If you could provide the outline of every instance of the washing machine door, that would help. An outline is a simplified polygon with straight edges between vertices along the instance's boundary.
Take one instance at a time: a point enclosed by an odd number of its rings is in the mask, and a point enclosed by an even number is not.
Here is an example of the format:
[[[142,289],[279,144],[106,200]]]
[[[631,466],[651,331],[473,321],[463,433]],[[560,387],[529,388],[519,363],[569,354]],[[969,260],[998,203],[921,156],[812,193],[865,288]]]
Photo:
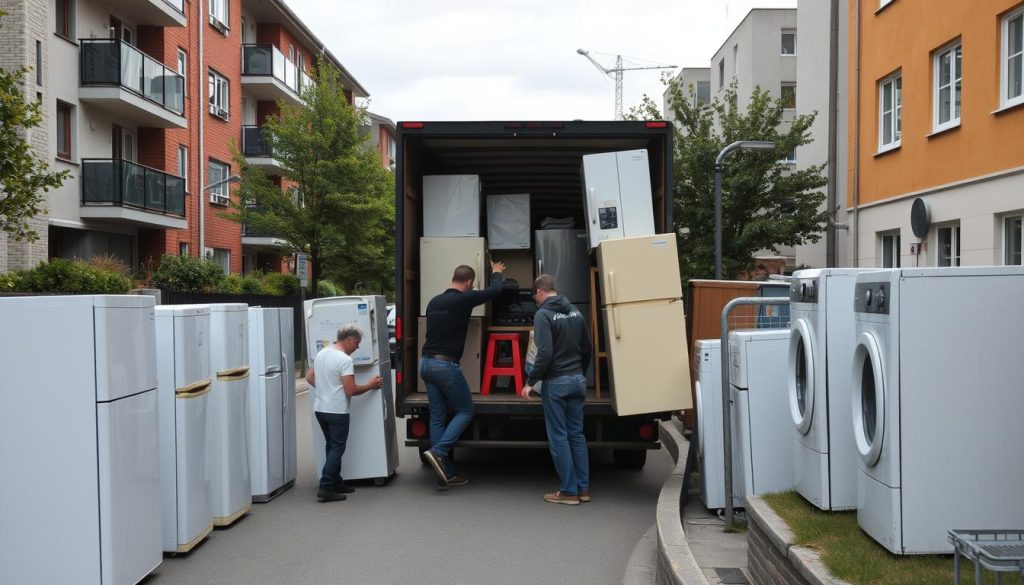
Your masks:
[[[792,326],[789,346],[788,371],[788,390],[791,418],[796,428],[801,435],[806,435],[811,428],[814,411],[814,399],[817,389],[815,388],[814,353],[815,344],[810,328],[805,320],[799,319],[794,321]]]
[[[885,407],[884,366],[876,338],[869,333],[860,333],[854,357],[852,400],[853,423],[856,446],[864,462],[869,466],[875,465],[879,460],[882,448],[885,423]]]

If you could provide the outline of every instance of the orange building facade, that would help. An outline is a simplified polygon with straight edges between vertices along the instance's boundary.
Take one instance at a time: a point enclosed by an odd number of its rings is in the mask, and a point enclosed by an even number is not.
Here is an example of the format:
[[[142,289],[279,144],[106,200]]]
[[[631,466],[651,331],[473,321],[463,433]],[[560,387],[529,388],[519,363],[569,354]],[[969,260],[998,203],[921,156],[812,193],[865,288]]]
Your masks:
[[[1024,2],[1017,0],[866,0],[850,3],[850,83],[849,186],[850,264],[861,266],[892,267],[1021,264],[1021,220],[1024,215],[1024,80]],[[922,199],[929,221],[926,230],[913,233],[910,210],[916,199]]]

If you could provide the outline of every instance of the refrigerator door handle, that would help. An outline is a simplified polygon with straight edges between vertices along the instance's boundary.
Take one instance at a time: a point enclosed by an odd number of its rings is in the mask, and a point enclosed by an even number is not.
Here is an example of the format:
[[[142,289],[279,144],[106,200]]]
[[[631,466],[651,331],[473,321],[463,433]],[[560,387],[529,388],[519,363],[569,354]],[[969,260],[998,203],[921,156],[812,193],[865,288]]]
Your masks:
[[[621,336],[619,317],[619,312],[618,305],[613,305],[612,307],[613,327],[615,338],[620,340]]]
[[[608,284],[606,293],[608,294],[608,304],[614,304],[618,303],[617,298],[614,271],[608,271],[607,278]]]
[[[483,254],[479,252],[476,255],[477,272],[478,278],[476,279],[474,288],[477,290],[483,290],[484,288],[483,284],[484,278],[484,268],[482,260]],[[488,274],[487,281],[489,285],[490,279],[490,274]]]
[[[538,273],[540,274],[544,274],[543,265],[543,259],[538,259]]]
[[[286,412],[288,409],[288,399],[285,392],[282,392],[283,407]],[[285,353],[281,353],[281,362],[283,365],[287,365],[287,357]],[[287,384],[282,383],[283,390],[287,390]],[[282,371],[282,378],[284,375],[284,371]],[[291,368],[294,369],[294,364]]]

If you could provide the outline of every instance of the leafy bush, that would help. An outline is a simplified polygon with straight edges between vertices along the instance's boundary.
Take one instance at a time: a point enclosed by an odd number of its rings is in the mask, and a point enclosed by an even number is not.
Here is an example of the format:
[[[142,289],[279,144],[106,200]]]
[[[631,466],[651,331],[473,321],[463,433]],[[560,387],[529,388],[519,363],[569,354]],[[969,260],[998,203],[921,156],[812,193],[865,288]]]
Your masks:
[[[0,273],[0,292],[15,292],[20,290],[21,278],[19,273]]]
[[[118,273],[126,276],[130,276],[130,270],[119,258],[113,255],[101,255],[92,257],[87,263],[94,268]]]
[[[153,275],[152,281],[155,286],[162,288],[168,288],[188,292],[217,291],[225,277],[223,269],[218,263],[190,256],[181,256],[165,254],[161,259],[159,266]]]
[[[318,287],[317,296],[321,298],[326,297],[338,296],[337,287],[329,280],[322,280],[318,282]]]
[[[260,277],[260,281],[263,287],[264,294],[283,296],[291,296],[298,295],[299,291],[299,280],[297,275],[273,272],[265,274]]]
[[[79,260],[70,260],[59,258],[54,258],[29,270],[13,274],[11,289],[20,292],[55,292],[75,294],[125,294],[132,289],[132,281],[122,273],[105,267],[96,267]]]

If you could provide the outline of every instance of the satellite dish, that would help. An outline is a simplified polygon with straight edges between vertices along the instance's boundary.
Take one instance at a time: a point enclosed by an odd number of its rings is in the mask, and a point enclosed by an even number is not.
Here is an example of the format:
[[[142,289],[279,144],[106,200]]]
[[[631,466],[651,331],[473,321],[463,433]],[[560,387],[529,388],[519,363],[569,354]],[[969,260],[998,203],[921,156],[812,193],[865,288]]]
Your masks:
[[[913,201],[911,211],[911,225],[913,234],[919,239],[923,239],[927,236],[930,225],[930,216],[928,206],[922,198],[918,198]]]

